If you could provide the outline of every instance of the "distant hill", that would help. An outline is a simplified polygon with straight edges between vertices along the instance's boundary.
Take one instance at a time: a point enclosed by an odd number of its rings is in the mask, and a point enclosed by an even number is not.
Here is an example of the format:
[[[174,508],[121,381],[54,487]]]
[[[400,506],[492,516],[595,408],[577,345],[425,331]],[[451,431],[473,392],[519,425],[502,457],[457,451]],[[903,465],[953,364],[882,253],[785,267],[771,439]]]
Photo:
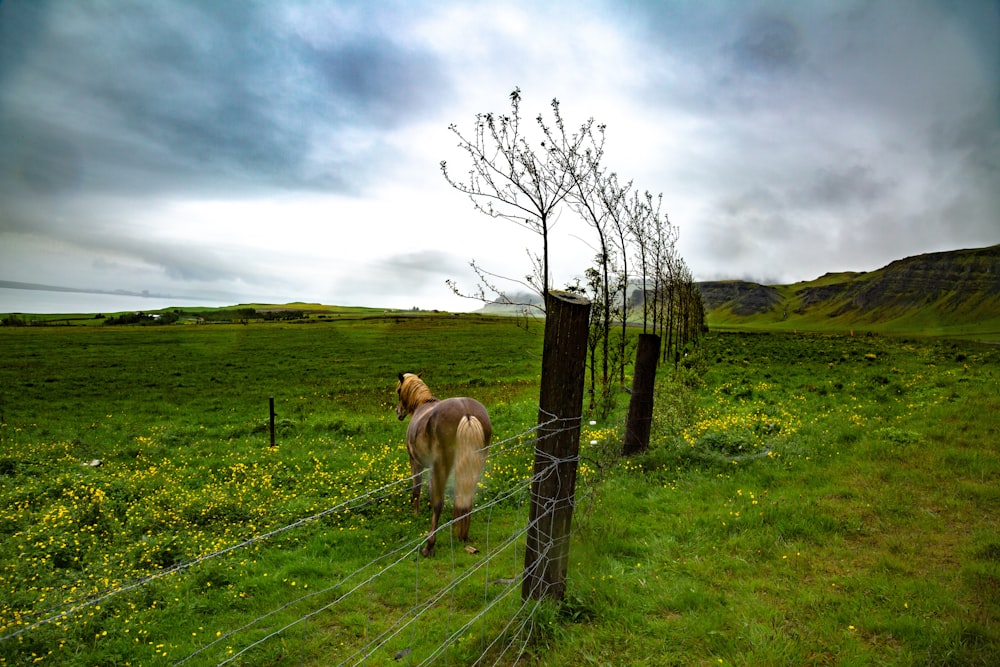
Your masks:
[[[876,271],[829,273],[814,280],[788,285],[765,285],[744,281],[714,281],[697,283],[707,309],[709,327],[821,330],[842,330],[853,329],[891,333],[978,334],[1000,333],[1000,244],[991,247],[924,254],[895,261]]]
[[[538,313],[544,301],[538,293],[518,292],[513,294],[500,296],[497,300],[487,303],[476,312],[494,315],[519,315],[529,312]]]

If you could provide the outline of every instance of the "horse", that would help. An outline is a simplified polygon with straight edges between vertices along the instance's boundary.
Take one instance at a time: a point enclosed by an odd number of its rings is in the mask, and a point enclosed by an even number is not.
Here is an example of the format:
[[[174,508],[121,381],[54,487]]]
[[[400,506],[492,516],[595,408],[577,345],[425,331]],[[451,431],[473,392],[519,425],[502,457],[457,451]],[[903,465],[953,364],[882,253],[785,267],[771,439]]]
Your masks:
[[[488,454],[488,449],[492,434],[492,426],[485,407],[474,399],[466,397],[438,399],[420,378],[420,374],[399,373],[396,391],[399,399],[396,408],[397,417],[401,421],[412,415],[406,431],[406,443],[412,474],[412,504],[415,515],[419,515],[423,471],[430,468],[431,473],[428,490],[432,515],[430,532],[421,553],[426,557],[434,556],[437,529],[444,502],[445,487],[453,469],[455,474],[453,515],[457,536],[462,541],[469,541],[470,514],[476,488]]]

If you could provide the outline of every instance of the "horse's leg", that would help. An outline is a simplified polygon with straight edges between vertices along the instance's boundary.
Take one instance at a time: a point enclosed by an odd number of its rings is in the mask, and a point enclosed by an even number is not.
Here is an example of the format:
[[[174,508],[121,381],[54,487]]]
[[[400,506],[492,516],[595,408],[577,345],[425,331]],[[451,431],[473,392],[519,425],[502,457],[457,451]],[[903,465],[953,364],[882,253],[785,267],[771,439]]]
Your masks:
[[[413,511],[415,515],[419,515],[420,507],[420,497],[422,482],[422,474],[423,470],[421,465],[415,458],[411,457],[410,461],[411,465],[411,481],[412,485],[411,492],[411,499]]]
[[[439,457],[435,462],[432,468],[429,492],[431,496],[432,519],[430,532],[426,543],[421,552],[425,557],[433,556],[435,551],[436,535],[443,506],[445,489],[450,469]]]
[[[459,540],[465,542],[469,541],[469,535],[471,520],[471,511],[474,490],[478,477],[473,475],[466,471],[461,469],[461,465],[456,467],[453,514],[455,529]]]
[[[454,517],[457,534],[457,538],[461,541],[468,542],[471,522],[471,510],[467,507],[460,507],[456,505],[454,509]]]

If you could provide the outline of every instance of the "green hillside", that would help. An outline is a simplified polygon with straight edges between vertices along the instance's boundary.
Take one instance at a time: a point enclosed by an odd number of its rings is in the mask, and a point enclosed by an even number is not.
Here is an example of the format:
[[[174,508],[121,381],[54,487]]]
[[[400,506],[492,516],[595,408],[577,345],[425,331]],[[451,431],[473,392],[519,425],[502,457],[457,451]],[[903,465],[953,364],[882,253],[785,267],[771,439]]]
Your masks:
[[[765,285],[744,281],[718,281],[698,283],[706,305],[708,324],[713,328],[826,331],[844,331],[944,335],[1000,340],[1000,244],[991,247],[925,254],[895,261],[877,271],[829,273],[814,280],[786,285]]]

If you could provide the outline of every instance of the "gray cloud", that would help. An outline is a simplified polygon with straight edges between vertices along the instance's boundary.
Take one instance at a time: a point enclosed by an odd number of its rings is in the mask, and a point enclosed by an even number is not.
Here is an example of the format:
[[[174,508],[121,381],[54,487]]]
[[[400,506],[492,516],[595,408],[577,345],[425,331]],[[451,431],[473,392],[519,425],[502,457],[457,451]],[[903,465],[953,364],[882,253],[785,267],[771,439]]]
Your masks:
[[[804,61],[803,44],[798,28],[791,19],[777,12],[761,11],[744,19],[739,34],[732,47],[732,55],[735,67],[764,75],[783,72],[797,67]]]
[[[415,49],[400,46],[385,38],[372,39],[366,36],[323,50],[303,48],[300,54],[307,65],[326,85],[323,94],[329,97],[331,110],[336,113],[338,119],[357,124],[388,128],[395,127],[422,116],[447,87],[438,62],[431,54]]]
[[[1000,237],[1000,200],[996,194],[1000,120],[1000,21],[995,4],[958,5],[932,2],[909,4],[854,2],[763,2],[702,5],[682,8],[674,3],[639,5],[649,20],[638,22],[647,49],[662,55],[656,107],[681,108],[701,122],[686,141],[700,147],[697,180],[704,217],[681,230],[696,275],[717,277],[738,273],[763,279],[802,279],[840,268],[871,268],[905,255],[951,247],[995,243]]]
[[[541,9],[529,1],[479,8],[457,3],[261,2],[40,0],[0,3],[0,267],[21,273],[0,278],[50,284],[80,280],[67,266],[82,266],[108,282],[159,279],[185,294],[185,285],[238,284],[306,291],[300,298],[336,300],[343,290],[406,301],[411,293],[447,295],[444,278],[469,280],[468,257],[501,275],[528,274],[523,248],[509,248],[514,235],[473,213],[465,200],[441,183],[436,164],[454,147],[446,125],[469,123],[475,111],[507,111],[507,92],[522,84],[528,118],[559,96],[575,119],[609,112],[608,145],[621,176],[663,194],[695,276],[798,280],[833,270],[873,268],[907,254],[997,242],[1000,232],[1000,20],[995,3],[821,1],[560,3]],[[468,217],[487,241],[467,251],[458,240],[442,245],[438,231]],[[589,248],[579,257],[556,257],[560,267],[589,261]]]
[[[935,155],[945,156],[955,155],[965,168],[995,182],[1000,181],[1000,112],[1000,99],[995,95],[990,98],[983,95],[984,99],[964,113],[934,122],[929,129],[927,141]]]
[[[339,293],[354,295],[378,293],[409,293],[414,303],[401,305],[407,307],[429,295],[433,298],[435,293],[448,289],[445,283],[447,279],[467,275],[469,271],[465,263],[449,253],[437,250],[425,250],[417,252],[397,254],[372,262],[361,273],[352,271],[341,273],[336,286]]]
[[[195,191],[256,187],[287,188],[357,189],[378,155],[353,155],[350,145],[335,143],[339,137],[397,126],[419,116],[446,86],[435,58],[415,47],[401,47],[382,34],[332,34],[323,45],[310,44],[268,14],[278,6],[254,3],[122,2],[109,5],[49,3],[47,11],[11,12],[12,33],[23,29],[41,35],[35,43],[23,40],[4,48],[4,89],[0,90],[0,139],[20,156],[22,172],[31,185],[56,186],[84,162],[90,187],[128,191],[188,188]],[[317,166],[309,163],[317,130],[331,143],[322,150],[342,157]],[[12,62],[20,62],[27,71],[19,80],[12,75]]]
[[[430,281],[435,283],[442,282],[447,277],[466,271],[466,263],[447,252],[431,249],[417,252],[407,253],[392,256],[382,260],[379,264],[386,279],[394,282],[412,284],[416,286],[423,286]]]
[[[846,209],[854,205],[870,207],[887,198],[893,193],[893,182],[891,178],[883,178],[876,174],[872,166],[860,164],[837,165],[818,168],[809,177],[805,188],[793,194],[793,202],[804,207],[832,207]]]

